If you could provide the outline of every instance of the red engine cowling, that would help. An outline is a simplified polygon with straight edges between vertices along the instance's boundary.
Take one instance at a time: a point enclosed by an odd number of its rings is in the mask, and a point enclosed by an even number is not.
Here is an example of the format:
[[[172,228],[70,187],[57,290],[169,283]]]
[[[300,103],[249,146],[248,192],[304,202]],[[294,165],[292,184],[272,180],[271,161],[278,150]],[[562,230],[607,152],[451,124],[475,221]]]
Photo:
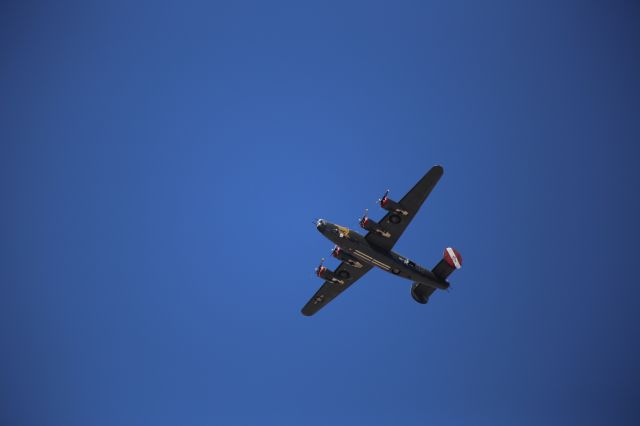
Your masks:
[[[383,196],[379,201],[381,207],[386,210],[392,212],[398,213],[406,216],[409,213],[400,204],[392,200],[388,196],[389,190],[387,190]]]
[[[361,218],[359,222],[361,227],[362,228],[368,231],[375,232],[379,234],[384,237],[388,238],[392,235],[388,231],[384,231],[380,226],[379,223],[369,218],[365,209],[365,215]]]
[[[320,266],[320,267],[316,269],[316,275],[320,278],[322,278],[326,280],[329,280],[334,277],[333,271],[329,270],[328,268],[324,266]]]
[[[331,254],[336,258],[342,261],[347,263],[351,266],[357,268],[362,268],[363,264],[351,255],[343,251],[339,246],[335,246]]]
[[[316,275],[320,278],[325,280],[328,281],[339,284],[344,284],[344,280],[337,277],[334,272],[330,270],[324,266],[320,265],[316,270]]]
[[[360,221],[360,227],[368,231],[372,231],[378,228],[378,223],[375,221],[366,216],[364,216]]]

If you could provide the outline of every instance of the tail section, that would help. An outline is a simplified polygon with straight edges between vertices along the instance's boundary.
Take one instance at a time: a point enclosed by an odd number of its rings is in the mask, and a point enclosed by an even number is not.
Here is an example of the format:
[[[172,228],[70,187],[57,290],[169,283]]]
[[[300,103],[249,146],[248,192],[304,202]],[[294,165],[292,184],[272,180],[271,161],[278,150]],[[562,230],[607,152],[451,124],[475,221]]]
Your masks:
[[[458,251],[448,246],[444,251],[443,259],[434,267],[432,271],[435,276],[445,281],[451,273],[455,270],[461,268],[462,264],[462,257]]]
[[[411,289],[411,295],[415,301],[421,304],[425,304],[429,301],[429,297],[435,292],[436,288],[419,282],[413,282]]]
[[[449,246],[444,252],[443,259],[433,268],[432,273],[440,280],[446,282],[446,280],[453,271],[462,267],[462,258],[459,252]],[[411,289],[411,294],[414,300],[420,304],[424,304],[428,303],[430,296],[435,292],[436,288],[427,284],[418,282],[413,282]]]

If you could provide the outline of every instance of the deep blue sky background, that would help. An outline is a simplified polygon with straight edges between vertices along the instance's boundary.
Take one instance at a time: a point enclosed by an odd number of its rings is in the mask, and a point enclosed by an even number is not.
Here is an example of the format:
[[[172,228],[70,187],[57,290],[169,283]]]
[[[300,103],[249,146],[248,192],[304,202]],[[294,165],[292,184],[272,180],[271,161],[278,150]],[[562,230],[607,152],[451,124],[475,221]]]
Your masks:
[[[0,8],[0,425],[413,424],[461,425],[639,424],[640,368],[638,257],[640,102],[640,9],[634,1],[438,2],[274,2],[78,3],[7,1]],[[313,318],[303,317],[298,311],[321,284],[312,270],[332,246],[310,224],[318,216],[352,227],[366,206],[379,218],[374,202],[387,187],[398,199],[435,163],[445,166],[444,177],[396,248],[429,268],[449,244],[460,250],[465,262],[449,293],[436,293],[427,307],[416,304],[409,295],[410,284],[375,270]]]

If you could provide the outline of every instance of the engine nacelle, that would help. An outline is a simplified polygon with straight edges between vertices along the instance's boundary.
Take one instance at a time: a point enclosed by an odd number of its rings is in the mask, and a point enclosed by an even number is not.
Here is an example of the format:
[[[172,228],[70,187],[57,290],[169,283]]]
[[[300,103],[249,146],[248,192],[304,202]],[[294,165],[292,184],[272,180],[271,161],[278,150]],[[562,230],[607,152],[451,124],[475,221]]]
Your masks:
[[[320,266],[316,271],[316,275],[320,278],[324,279],[324,280],[340,284],[344,284],[344,281],[336,277],[335,273],[324,266]]]
[[[373,231],[379,227],[379,224],[375,221],[371,219],[366,216],[365,216],[361,218],[360,223],[361,228],[362,228],[368,231]]]
[[[335,246],[331,254],[336,258],[344,262],[345,262],[351,266],[359,269],[363,267],[363,264],[351,255],[343,251],[339,246]]]
[[[403,208],[401,204],[396,202],[388,197],[388,190],[380,200],[380,207],[388,211],[404,215],[404,216],[408,215],[408,211]]]
[[[387,231],[383,230],[377,222],[365,216],[360,220],[360,225],[364,230],[375,232],[384,237],[388,238],[392,235]]]

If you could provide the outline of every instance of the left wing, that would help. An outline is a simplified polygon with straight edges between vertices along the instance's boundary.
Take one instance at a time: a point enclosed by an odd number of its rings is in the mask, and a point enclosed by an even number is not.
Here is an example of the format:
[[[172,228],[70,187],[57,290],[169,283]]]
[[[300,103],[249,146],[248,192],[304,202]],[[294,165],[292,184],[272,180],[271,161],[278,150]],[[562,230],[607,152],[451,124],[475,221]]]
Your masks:
[[[363,264],[361,268],[354,267],[343,261],[334,272],[336,276],[343,280],[344,284],[326,281],[301,310],[302,314],[306,316],[310,316],[314,314],[354,283],[373,267],[367,264]]]
[[[400,206],[408,213],[405,215],[392,212],[388,212],[385,216],[379,223],[381,230],[390,234],[390,236],[386,237],[376,232],[369,232],[365,237],[369,243],[385,250],[391,250],[419,209],[431,192],[443,174],[443,168],[440,166],[434,166],[423,177],[399,202]]]

